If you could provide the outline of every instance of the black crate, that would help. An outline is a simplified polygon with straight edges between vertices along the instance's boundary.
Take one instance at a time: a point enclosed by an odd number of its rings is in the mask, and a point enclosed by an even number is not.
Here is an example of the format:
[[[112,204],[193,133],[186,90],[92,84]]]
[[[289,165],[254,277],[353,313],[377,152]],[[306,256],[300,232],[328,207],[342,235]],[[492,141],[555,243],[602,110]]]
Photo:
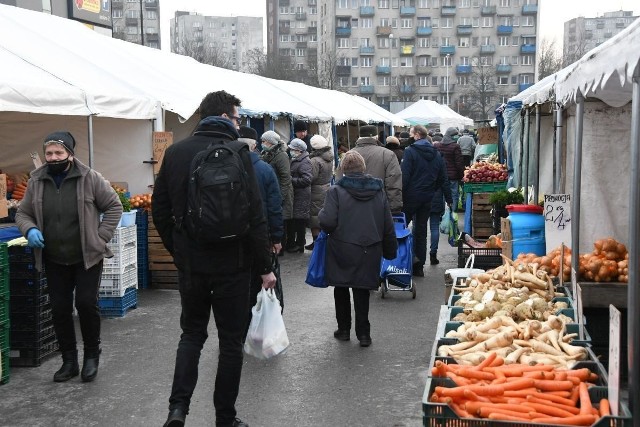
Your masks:
[[[12,330],[10,335],[11,337],[11,343],[10,345],[11,349],[29,349],[40,348],[44,344],[48,342],[53,338],[55,338],[55,334],[53,324],[51,323],[45,326],[39,331],[16,331]]]
[[[37,272],[36,265],[35,261],[23,262],[18,262],[10,261],[9,267],[11,275],[22,272]]]
[[[40,310],[27,313],[12,313],[10,318],[12,331],[36,331],[40,330],[52,320],[52,311],[49,304],[45,304]]]
[[[23,280],[40,280],[46,278],[44,271],[40,272],[36,270],[21,270],[10,270],[10,281]],[[9,269],[13,268],[13,264],[11,264]]]
[[[31,296],[38,297],[48,292],[47,280],[45,277],[40,279],[18,279],[10,281],[10,292],[11,296]]]
[[[498,248],[473,248],[468,246],[461,241],[458,241],[458,268],[464,268],[467,261],[471,254],[475,254],[473,268],[477,268],[487,270],[495,268],[503,264],[503,260],[501,256],[502,249]]]
[[[12,295],[10,301],[10,305],[11,313],[21,313],[33,311],[37,312],[45,305],[50,302],[49,295],[50,294],[46,293],[41,295],[21,296],[16,296]]]
[[[8,345],[6,346],[0,346],[0,363],[2,367],[2,373],[0,376],[0,384],[5,384],[9,382],[10,376],[10,364],[9,349]]]
[[[9,253],[9,261],[13,263],[16,262],[33,263],[34,265],[36,261],[35,254],[35,249],[28,246],[11,246],[8,251]]]
[[[41,347],[33,349],[10,349],[10,365],[13,367],[35,367],[40,366],[44,359],[53,354],[58,350],[58,343],[54,336],[50,341],[43,343]]]

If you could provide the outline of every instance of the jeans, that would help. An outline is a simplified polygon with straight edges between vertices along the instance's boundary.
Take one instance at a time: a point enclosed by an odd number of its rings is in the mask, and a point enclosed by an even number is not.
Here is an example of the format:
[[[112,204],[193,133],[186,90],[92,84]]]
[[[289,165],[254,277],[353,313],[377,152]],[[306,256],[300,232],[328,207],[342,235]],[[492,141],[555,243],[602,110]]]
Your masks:
[[[351,289],[353,294],[355,317],[355,329],[357,337],[366,336],[370,336],[370,324],[368,319],[370,291],[367,289],[340,287],[334,287],[334,297],[338,329],[343,330],[350,331],[351,327],[351,309],[349,289]]]
[[[450,185],[452,196],[453,201],[452,206],[452,212],[454,212],[457,210],[459,198],[459,181],[457,180],[450,180]]]
[[[414,238],[413,249],[414,257],[418,259],[422,267],[426,260],[426,248],[427,222],[430,216],[431,202],[413,203],[409,202],[405,202],[403,208],[407,221],[413,221],[413,229],[412,233]]]
[[[438,213],[431,212],[429,219],[430,235],[430,255],[436,255],[438,250],[439,238],[440,236],[439,227],[443,213],[442,212]]]
[[[182,332],[178,346],[169,410],[180,408],[187,413],[198,377],[198,366],[202,348],[208,336],[207,328],[212,310],[218,332],[219,350],[218,365],[213,399],[216,412],[216,426],[231,426],[236,416],[235,403],[239,390],[243,359],[242,340],[245,328],[249,301],[250,271],[248,270],[219,277],[211,274],[178,271],[182,310],[180,321]]]
[[[72,318],[74,289],[75,289],[75,306],[78,313],[84,348],[93,350],[99,348],[100,342],[100,313],[98,305],[98,291],[101,279],[103,263],[102,261],[85,271],[84,262],[72,265],[62,265],[45,260],[45,269],[52,310],[54,328],[61,352],[72,351],[76,350],[76,338],[74,322]]]

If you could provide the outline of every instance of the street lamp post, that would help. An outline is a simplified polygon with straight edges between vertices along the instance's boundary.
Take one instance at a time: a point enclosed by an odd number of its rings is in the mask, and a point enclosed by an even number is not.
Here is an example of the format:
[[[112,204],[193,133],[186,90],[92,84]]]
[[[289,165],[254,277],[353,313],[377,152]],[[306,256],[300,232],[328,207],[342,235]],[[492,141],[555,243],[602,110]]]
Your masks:
[[[446,104],[448,107],[449,103],[449,66],[450,56],[448,53],[445,60],[447,62],[445,63],[446,69]]]

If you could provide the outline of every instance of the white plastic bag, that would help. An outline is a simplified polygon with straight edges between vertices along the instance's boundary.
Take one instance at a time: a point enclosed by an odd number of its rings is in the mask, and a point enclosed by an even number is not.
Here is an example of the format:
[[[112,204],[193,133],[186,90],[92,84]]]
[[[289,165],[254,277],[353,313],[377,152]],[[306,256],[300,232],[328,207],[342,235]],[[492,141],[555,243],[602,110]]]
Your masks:
[[[276,296],[272,289],[267,290],[263,288],[258,294],[256,304],[252,309],[252,319],[248,331],[244,346],[244,352],[259,359],[268,359],[281,353],[289,346],[289,342],[281,312],[281,308]]]
[[[445,207],[445,211],[441,219],[440,226],[439,224],[439,229],[442,234],[449,234],[451,223],[450,219],[451,215],[449,206],[448,205]]]

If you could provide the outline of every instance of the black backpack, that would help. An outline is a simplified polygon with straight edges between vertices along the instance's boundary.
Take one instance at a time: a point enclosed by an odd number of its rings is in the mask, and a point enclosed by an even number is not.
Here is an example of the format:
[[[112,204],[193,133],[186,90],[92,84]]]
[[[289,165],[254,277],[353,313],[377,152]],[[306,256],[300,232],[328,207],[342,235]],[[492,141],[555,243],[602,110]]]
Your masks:
[[[187,207],[184,219],[184,224],[189,235],[200,244],[214,244],[219,242],[239,239],[247,235],[250,228],[250,190],[248,184],[248,176],[240,155],[241,150],[248,150],[248,146],[244,142],[237,141],[219,140],[211,143],[207,149],[200,152],[194,157],[191,163],[188,187],[187,202]]]

